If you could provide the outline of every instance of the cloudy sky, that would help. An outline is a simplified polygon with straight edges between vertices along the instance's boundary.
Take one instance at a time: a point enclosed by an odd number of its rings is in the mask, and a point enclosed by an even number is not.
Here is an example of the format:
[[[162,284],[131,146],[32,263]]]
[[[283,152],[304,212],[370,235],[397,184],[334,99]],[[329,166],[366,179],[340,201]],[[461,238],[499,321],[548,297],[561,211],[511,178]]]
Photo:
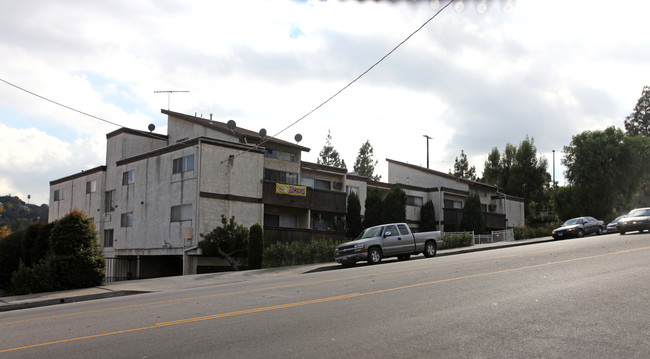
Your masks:
[[[528,136],[533,138],[539,155],[548,159],[550,174],[555,150],[556,178],[563,184],[562,150],[577,133],[614,126],[621,127],[640,96],[644,85],[650,85],[650,36],[646,35],[650,1],[600,1],[488,0],[486,12],[478,0],[453,3],[364,76],[313,113],[289,127],[363,73],[439,11],[448,1],[274,1],[126,0],[97,1],[75,0],[28,0],[3,3],[0,16],[0,195],[12,194],[36,204],[49,202],[49,181],[105,164],[106,134],[122,126],[143,130],[152,122],[159,133],[166,133],[166,118],[159,110],[168,108],[168,97],[157,90],[190,91],[171,95],[170,110],[222,121],[235,120],[238,126],[252,130],[265,128],[269,134],[291,142],[298,132],[304,138],[300,144],[312,149],[302,159],[315,162],[330,130],[333,145],[351,169],[362,143],[370,141],[382,180],[387,178],[386,158],[426,166],[426,135],[430,135],[430,168],[448,172],[462,149],[481,175],[485,159],[493,146],[502,151],[507,143],[518,144]],[[41,99],[14,86],[105,120],[99,120]]]

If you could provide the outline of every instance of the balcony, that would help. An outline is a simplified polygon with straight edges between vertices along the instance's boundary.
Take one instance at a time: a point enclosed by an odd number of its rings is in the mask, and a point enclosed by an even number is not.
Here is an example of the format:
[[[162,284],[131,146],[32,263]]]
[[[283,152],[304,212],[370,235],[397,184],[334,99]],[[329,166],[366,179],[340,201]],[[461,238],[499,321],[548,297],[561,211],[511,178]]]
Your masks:
[[[345,232],[319,231],[306,229],[290,228],[264,227],[264,239],[266,245],[274,244],[280,242],[286,243],[297,242],[309,243],[314,240],[328,240],[341,241],[345,240]]]
[[[444,208],[444,213],[443,217],[444,219],[445,231],[455,231],[459,230],[462,217],[463,209],[458,209]],[[483,212],[484,223],[487,230],[502,230],[506,228],[506,215],[497,213]]]
[[[306,196],[289,195],[276,193],[276,182],[263,182],[263,202],[264,204],[296,208],[307,209],[318,211],[342,214],[346,214],[346,200],[347,196],[345,192],[340,192],[314,189],[310,187],[306,187]]]

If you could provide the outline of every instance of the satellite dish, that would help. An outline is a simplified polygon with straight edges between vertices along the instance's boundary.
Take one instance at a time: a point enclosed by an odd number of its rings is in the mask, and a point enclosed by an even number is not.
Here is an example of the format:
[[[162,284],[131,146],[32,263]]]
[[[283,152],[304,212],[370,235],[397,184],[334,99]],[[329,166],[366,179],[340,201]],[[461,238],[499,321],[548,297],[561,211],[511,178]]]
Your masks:
[[[297,143],[299,143],[302,139],[302,135],[300,134],[296,134],[294,138]]]
[[[227,127],[232,131],[236,126],[236,122],[233,120],[229,120],[227,123]]]
[[[260,137],[263,138],[266,136],[267,132],[263,127],[259,132]]]
[[[148,130],[151,132],[153,132],[154,129],[155,131],[155,125],[153,124],[149,124],[148,126]]]

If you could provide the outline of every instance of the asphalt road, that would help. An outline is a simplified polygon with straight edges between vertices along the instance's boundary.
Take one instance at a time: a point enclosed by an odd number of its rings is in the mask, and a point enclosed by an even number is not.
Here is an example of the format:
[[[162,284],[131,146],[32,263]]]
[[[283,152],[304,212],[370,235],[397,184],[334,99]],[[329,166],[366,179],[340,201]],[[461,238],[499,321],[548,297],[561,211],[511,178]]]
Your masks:
[[[616,234],[581,238],[427,259],[420,256],[405,262],[390,261],[374,266],[366,265],[237,283],[161,292],[36,308],[0,313],[0,358],[306,358],[377,357],[390,358],[649,358],[650,351],[650,234],[634,234],[621,236]]]

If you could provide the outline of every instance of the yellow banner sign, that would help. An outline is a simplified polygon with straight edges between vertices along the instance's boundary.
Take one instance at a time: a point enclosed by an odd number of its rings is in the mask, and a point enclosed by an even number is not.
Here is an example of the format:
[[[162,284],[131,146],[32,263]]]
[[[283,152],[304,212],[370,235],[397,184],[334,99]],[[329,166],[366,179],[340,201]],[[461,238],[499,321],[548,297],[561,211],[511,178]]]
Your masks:
[[[297,196],[301,196],[305,197],[306,195],[306,191],[307,187],[306,186],[302,186],[285,184],[276,183],[276,194],[290,195]]]

